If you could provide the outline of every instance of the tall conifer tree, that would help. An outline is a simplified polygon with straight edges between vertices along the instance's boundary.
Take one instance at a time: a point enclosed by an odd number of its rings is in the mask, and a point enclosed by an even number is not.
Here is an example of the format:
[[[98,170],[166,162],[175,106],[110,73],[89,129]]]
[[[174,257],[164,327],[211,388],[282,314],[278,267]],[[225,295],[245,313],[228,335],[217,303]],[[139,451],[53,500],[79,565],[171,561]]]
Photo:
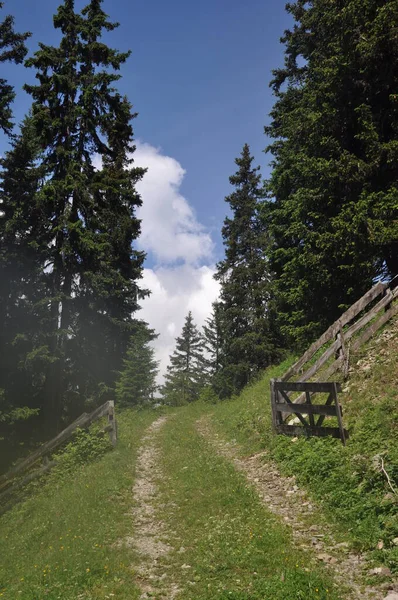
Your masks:
[[[11,344],[14,338],[13,328],[21,317],[18,305],[15,301],[15,287],[20,282],[20,272],[16,278],[16,265],[12,263],[12,257],[8,254],[6,236],[7,211],[0,191],[0,415],[9,409],[12,404],[18,402],[19,407],[23,402],[22,394],[15,393],[14,397],[10,392],[10,385],[18,385],[18,392],[21,391],[21,380],[17,373],[17,359],[15,355],[15,350]],[[21,64],[27,53],[25,42],[31,33],[19,33],[14,30],[14,17],[8,14],[0,24],[0,63],[10,62],[16,64]],[[13,127],[11,106],[15,96],[15,90],[6,79],[0,77],[0,129],[7,135],[11,135]],[[13,274],[12,280],[14,284],[10,285],[11,269]],[[4,3],[0,1],[0,10],[3,10]],[[17,178],[14,185],[18,185]],[[6,168],[3,163],[2,168]]]
[[[224,326],[225,346],[225,364],[222,372],[223,388],[219,390],[221,396],[228,395],[243,388],[258,371],[268,366],[275,357],[275,347],[270,325],[269,301],[270,295],[270,278],[267,260],[265,254],[266,234],[262,228],[258,213],[260,200],[263,196],[259,167],[253,167],[253,158],[250,154],[250,147],[245,143],[240,157],[236,159],[237,171],[229,180],[236,189],[225,199],[231,208],[232,216],[225,219],[222,231],[225,249],[225,259],[217,265],[216,279],[221,283],[220,305],[221,317]]]
[[[307,1],[299,0],[286,6],[295,21],[294,28],[286,32],[282,40],[285,45],[285,65],[274,72],[273,87],[276,100],[266,132],[273,140],[269,148],[274,157],[272,177],[269,182],[269,199],[264,212],[266,225],[273,236],[269,250],[271,265],[276,275],[276,289],[281,328],[298,344],[303,346],[320,333],[369,288],[374,278],[398,273],[398,108],[398,36],[398,12],[395,0],[372,0],[366,3],[359,0],[330,2],[326,0]]]
[[[34,199],[39,187],[40,169],[36,167],[36,161],[40,151],[29,117],[23,124],[21,134],[13,138],[12,147],[0,161],[2,169],[1,173],[0,198],[4,215],[0,222],[0,311],[1,317],[0,340],[0,387],[4,388],[7,405],[37,407],[41,390],[40,382],[46,367],[51,361],[46,347],[40,347],[40,339],[43,333],[39,316],[45,295],[42,263],[37,252],[36,239],[40,234],[43,223],[40,208],[34,205]]]
[[[102,0],[91,0],[81,13],[75,12],[74,0],[64,0],[54,18],[54,27],[59,29],[62,37],[58,47],[40,44],[40,49],[26,64],[36,70],[37,84],[24,86],[33,99],[31,125],[37,143],[41,149],[40,158],[36,166],[41,172],[40,186],[30,201],[31,218],[27,221],[28,229],[36,228],[33,249],[41,267],[41,298],[32,290],[27,299],[34,304],[41,323],[36,349],[50,357],[42,383],[42,407],[49,416],[58,420],[66,405],[70,414],[78,413],[87,399],[97,402],[107,397],[122,362],[133,328],[132,314],[139,308],[138,301],[146,293],[137,285],[142,273],[144,254],[133,249],[132,245],[141,230],[135,211],[142,202],[134,187],[143,175],[144,169],[133,168],[131,156],[134,151],[132,121],[135,116],[128,100],[117,91],[114,84],[121,76],[117,73],[129,55],[110,48],[102,41],[102,33],[112,31],[119,25],[110,21],[102,9]],[[12,230],[15,241],[21,234],[21,227],[13,223]],[[26,209],[27,199],[22,197],[17,211]]]

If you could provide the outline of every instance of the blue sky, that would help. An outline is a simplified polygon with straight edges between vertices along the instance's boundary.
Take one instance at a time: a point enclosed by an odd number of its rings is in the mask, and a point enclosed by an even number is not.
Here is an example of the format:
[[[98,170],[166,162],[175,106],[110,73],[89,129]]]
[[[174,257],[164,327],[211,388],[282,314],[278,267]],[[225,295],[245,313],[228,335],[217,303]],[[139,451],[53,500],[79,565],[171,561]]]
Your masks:
[[[267,174],[267,159],[262,152],[266,144],[263,128],[273,101],[268,85],[272,68],[281,65],[283,49],[278,40],[289,23],[282,0],[203,0],[199,3],[182,0],[140,0],[105,0],[104,9],[122,25],[109,38],[116,48],[133,50],[132,56],[124,68],[120,85],[134,104],[139,114],[135,127],[136,137],[161,149],[168,155],[176,158],[187,172],[180,190],[195,208],[200,222],[212,228],[218,255],[221,251],[218,235],[226,210],[223,198],[229,191],[228,177],[234,170],[234,160],[245,142],[249,143],[258,163]],[[59,4],[59,0],[7,0],[4,8],[15,15],[18,29],[30,29],[34,34],[28,44],[33,52],[39,42],[56,43],[57,35],[52,26],[52,16]],[[29,106],[29,99],[23,92],[18,94],[15,110],[17,119],[21,118]],[[23,68],[12,68],[11,78],[19,89],[28,75]],[[83,6],[84,2],[77,0],[76,7]]]
[[[103,6],[112,19],[121,23],[120,28],[106,37],[109,43],[121,50],[132,49],[132,55],[122,72],[120,87],[134,105],[139,115],[135,122],[135,133],[138,144],[137,162],[150,168],[140,191],[143,197],[143,232],[141,245],[148,255],[144,280],[152,290],[152,297],[143,307],[142,316],[161,333],[158,345],[159,356],[163,366],[187,311],[192,310],[198,323],[202,324],[218,291],[213,278],[215,263],[224,256],[220,232],[227,208],[224,198],[231,190],[228,179],[235,169],[234,159],[239,155],[244,143],[249,143],[257,163],[261,165],[263,177],[267,175],[269,158],[262,153],[267,143],[263,130],[274,101],[269,85],[272,69],[283,64],[283,48],[279,40],[291,21],[280,0],[204,0],[200,3],[183,0],[105,0]],[[34,34],[28,43],[31,54],[37,49],[38,41],[56,45],[59,33],[52,28],[52,17],[61,0],[6,0],[4,12],[15,14],[17,31],[30,30]],[[14,107],[16,122],[20,121],[30,106],[30,99],[22,90],[23,82],[34,79],[34,71],[12,66],[5,69],[4,74],[16,87],[17,97]],[[87,3],[83,0],[75,0],[79,9]]]

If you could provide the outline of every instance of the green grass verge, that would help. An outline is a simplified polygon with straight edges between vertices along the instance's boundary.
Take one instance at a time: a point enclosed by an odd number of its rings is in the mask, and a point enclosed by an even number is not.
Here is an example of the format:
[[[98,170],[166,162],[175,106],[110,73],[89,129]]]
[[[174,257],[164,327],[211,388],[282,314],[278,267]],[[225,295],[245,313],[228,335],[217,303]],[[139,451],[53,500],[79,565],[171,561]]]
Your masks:
[[[117,547],[116,542],[132,531],[131,490],[134,481],[136,453],[144,430],[157,415],[152,411],[127,411],[119,416],[119,440],[116,448],[90,464],[77,466],[73,471],[70,467],[74,460],[68,452],[61,467],[55,469],[46,483],[27,500],[19,504],[0,518],[0,596],[2,600],[47,600],[105,599],[114,596],[121,600],[133,600],[141,595],[133,583],[134,575],[131,566],[134,562],[134,552],[123,547]],[[90,453],[93,449],[88,447],[87,438],[83,438],[83,445]]]
[[[283,473],[296,476],[299,484],[306,487],[345,538],[350,540],[354,548],[372,551],[373,558],[389,566],[393,572],[398,572],[398,496],[391,488],[381,468],[382,460],[396,493],[398,489],[398,383],[398,336],[388,333],[397,328],[397,323],[392,323],[357,356],[351,357],[352,373],[345,393],[340,396],[344,411],[344,422],[351,434],[346,448],[335,439],[301,438],[295,440],[274,434],[271,425],[269,379],[280,377],[290,365],[291,360],[267,371],[261,380],[245,389],[239,398],[216,405],[212,411],[215,424],[227,435],[238,440],[248,453],[264,447],[278,463]]]
[[[159,503],[160,518],[164,519],[177,537],[176,550],[168,560],[168,575],[182,588],[180,600],[251,600],[336,599],[344,596],[339,596],[328,576],[319,565],[310,563],[308,554],[292,548],[291,533],[260,502],[257,494],[230,462],[217,456],[213,448],[196,432],[195,423],[203,411],[203,405],[193,405],[179,410],[175,416],[171,417],[161,432],[161,451],[163,467],[166,478],[162,485]],[[162,512],[162,506],[166,502],[175,508]],[[180,546],[184,548],[184,552],[178,552]]]

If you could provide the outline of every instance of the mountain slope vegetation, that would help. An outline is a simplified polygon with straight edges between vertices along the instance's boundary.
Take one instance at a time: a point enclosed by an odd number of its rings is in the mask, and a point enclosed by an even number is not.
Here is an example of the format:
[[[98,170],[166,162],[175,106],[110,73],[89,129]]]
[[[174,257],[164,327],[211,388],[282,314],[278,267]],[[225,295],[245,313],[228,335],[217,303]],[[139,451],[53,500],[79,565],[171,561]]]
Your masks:
[[[277,367],[269,369],[263,378],[245,389],[240,397],[217,406],[214,411],[214,418],[219,427],[243,443],[250,453],[255,449],[266,448],[271,456],[280,466],[283,473],[296,476],[298,483],[305,486],[341,530],[347,532],[355,548],[371,550],[374,558],[382,561],[393,571],[398,572],[398,388],[397,384],[398,366],[396,359],[398,348],[398,321],[394,320],[356,355],[352,356],[348,382],[343,383],[344,393],[340,395],[343,411],[344,424],[350,432],[350,438],[345,448],[339,440],[315,438],[291,438],[275,435],[272,430],[269,394],[269,384],[272,377],[281,377],[293,361],[286,361]]]
[[[162,590],[173,590],[172,597],[179,600],[222,599],[292,599],[384,597],[382,590],[391,585],[391,579],[372,574],[372,567],[382,564],[393,573],[398,571],[398,530],[397,381],[398,319],[388,325],[357,355],[352,357],[350,374],[341,397],[350,438],[345,448],[339,440],[277,437],[272,430],[269,391],[269,378],[281,376],[293,362],[293,358],[267,370],[257,382],[245,388],[240,396],[213,405],[200,402],[180,407],[123,411],[119,416],[120,441],[117,448],[90,462],[63,462],[29,497],[0,518],[0,551],[3,558],[0,570],[0,592],[5,599],[32,600],[45,593],[51,599],[61,598],[105,599],[116,593],[118,598],[139,598],[143,590],[151,590],[151,597],[164,598]],[[268,470],[279,468],[283,475],[295,478],[290,485],[305,489],[316,506],[317,532],[325,521],[342,547],[353,553],[366,553],[369,566],[363,578],[363,592],[369,584],[376,595],[359,596],[333,585],[333,568],[327,572],[311,550],[305,552],[294,546],[289,527],[299,526],[294,521],[284,525],[260,501],[254,488],[236,471],[230,460],[215,453],[212,440],[203,438],[197,425],[205,416],[227,443],[232,441],[244,459],[255,455]],[[153,538],[155,557],[148,565],[148,539],[143,547],[139,540],[141,508],[136,507],[133,484],[140,475],[139,489],[148,485],[135,467],[138,454],[147,461],[150,450],[145,430],[163,414],[151,443],[156,446],[156,468],[150,476],[157,493],[147,490],[151,507],[146,514],[146,537]],[[310,535],[314,521],[306,525]]]

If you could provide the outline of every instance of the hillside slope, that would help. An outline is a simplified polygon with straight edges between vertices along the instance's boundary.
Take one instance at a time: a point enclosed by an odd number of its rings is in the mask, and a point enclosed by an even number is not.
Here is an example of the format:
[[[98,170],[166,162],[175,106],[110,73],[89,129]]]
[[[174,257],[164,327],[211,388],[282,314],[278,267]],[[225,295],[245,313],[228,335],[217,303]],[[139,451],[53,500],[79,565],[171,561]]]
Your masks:
[[[90,441],[85,435],[70,450],[70,457],[33,491],[33,495],[0,517],[0,599],[42,600],[90,600],[155,598],[159,600],[310,600],[319,599],[382,600],[398,589],[391,574],[398,571],[398,438],[397,376],[398,322],[394,321],[364,348],[361,354],[352,357],[350,376],[341,399],[350,438],[346,448],[336,439],[295,439],[274,435],[271,425],[269,380],[285,372],[292,360],[268,370],[260,381],[244,390],[240,397],[215,405],[195,403],[185,407],[162,410],[127,411],[119,416],[120,432],[118,447],[93,461],[76,461],[76,452],[91,454]]]
[[[153,598],[159,600],[206,600],[210,599],[259,600],[341,600],[346,596],[334,585],[332,576],[314,562],[309,563],[306,553],[292,544],[291,531],[264,506],[253,489],[229,461],[218,456],[197,429],[197,422],[208,407],[192,405],[167,415],[159,415],[157,411],[133,411],[120,416],[120,441],[117,448],[93,462],[81,466],[67,473],[56,467],[41,489],[0,518],[0,598],[7,600],[42,600],[103,600],[114,598],[119,600]]]
[[[269,395],[269,382],[272,377],[281,377],[293,361],[287,361],[276,368],[268,370],[261,380],[243,391],[238,399],[218,405],[213,412],[213,417],[220,430],[242,443],[248,452],[263,448],[269,450],[269,456],[275,460],[284,474],[295,475],[298,483],[305,486],[340,530],[349,537],[354,548],[371,551],[372,558],[385,563],[394,573],[398,570],[398,335],[398,320],[394,320],[387,326],[356,355],[352,355],[348,382],[343,383],[344,392],[340,397],[344,412],[344,423],[350,433],[350,440],[345,448],[339,440],[311,438],[290,438],[275,435],[272,430]]]
[[[136,412],[132,411],[125,413],[120,421],[118,450],[108,452],[96,461],[84,461],[85,444],[72,444],[60,467],[56,467],[48,478],[40,481],[30,497],[0,517],[0,598],[10,600],[38,600],[43,598],[68,600],[118,597],[119,600],[139,598],[139,588],[135,585],[131,570],[135,554],[134,550],[118,547],[117,542],[131,527],[131,488],[134,481],[138,451],[144,431],[157,416],[147,411]],[[75,452],[80,454],[83,464],[76,464]]]

